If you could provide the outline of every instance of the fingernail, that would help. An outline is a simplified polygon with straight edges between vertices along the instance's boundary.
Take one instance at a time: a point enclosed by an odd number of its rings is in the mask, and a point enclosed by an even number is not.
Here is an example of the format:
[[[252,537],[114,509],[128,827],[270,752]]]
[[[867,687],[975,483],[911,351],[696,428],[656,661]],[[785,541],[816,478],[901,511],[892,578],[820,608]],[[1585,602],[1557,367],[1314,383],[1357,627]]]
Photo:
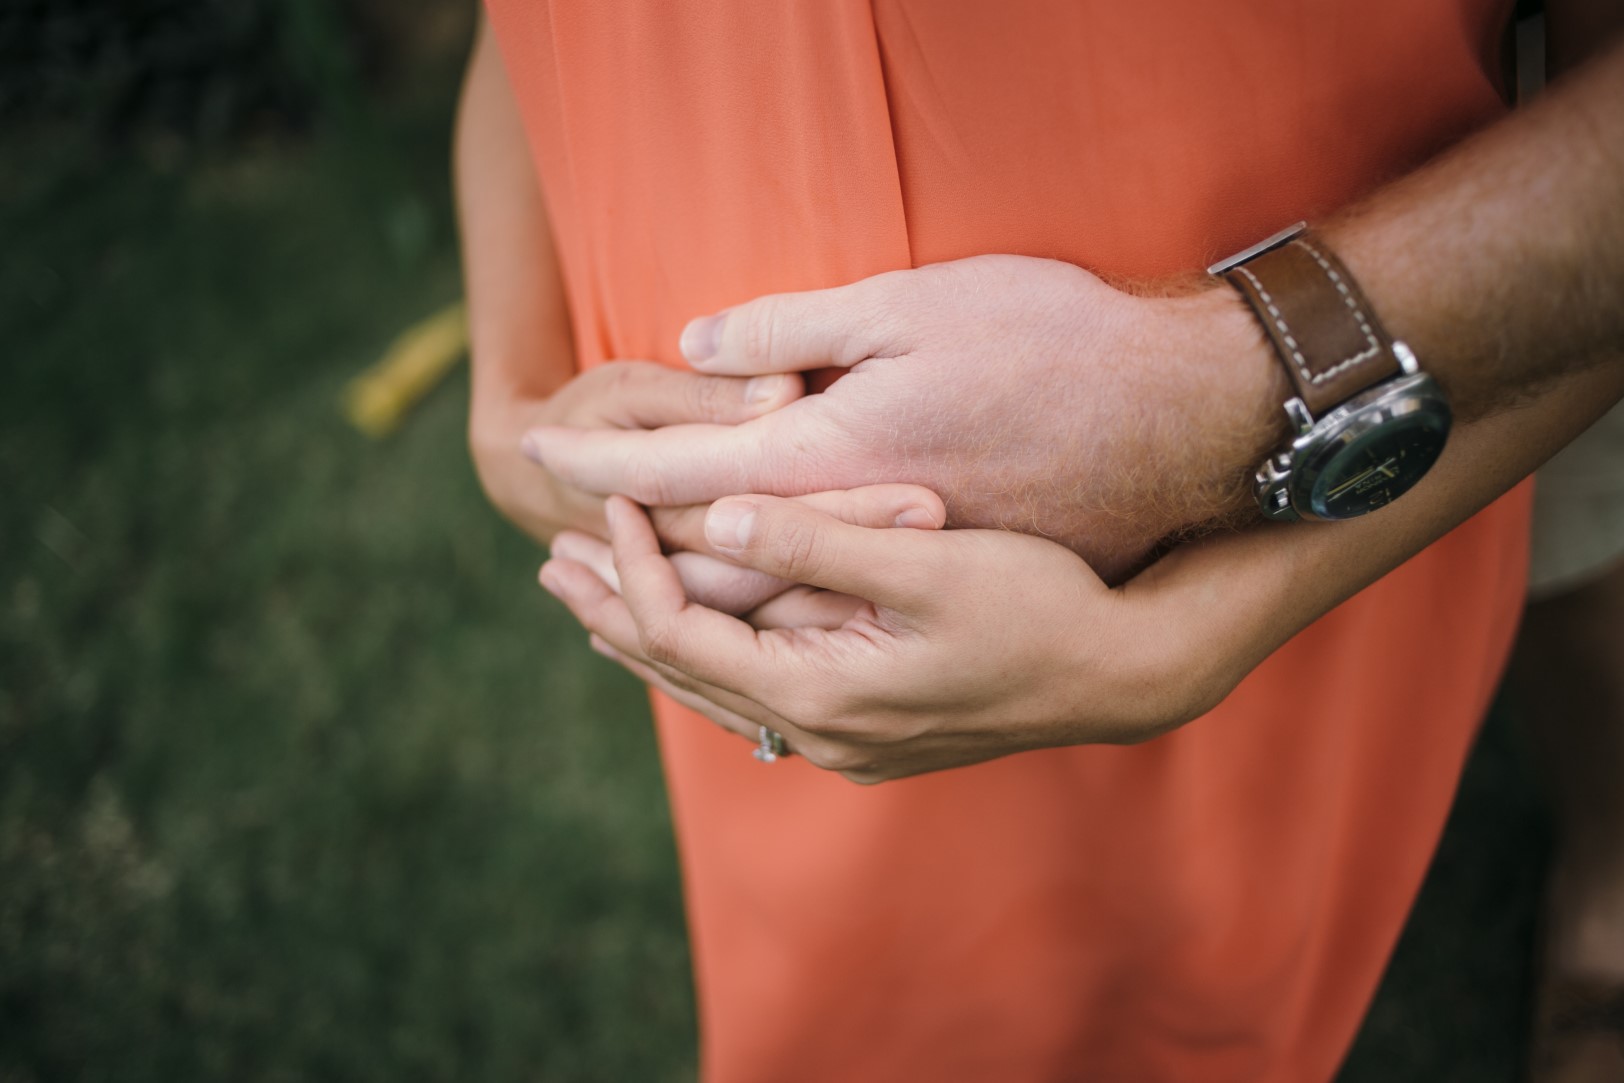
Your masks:
[[[757,505],[742,501],[725,501],[713,505],[707,513],[705,521],[705,533],[710,544],[719,549],[742,549],[748,544],[757,516]]]
[[[562,585],[555,569],[550,562],[541,567],[538,578],[541,586],[556,597],[562,597]]]
[[[521,450],[526,458],[537,464],[542,464],[543,460],[539,442],[532,434],[528,433],[522,437],[520,444]]]
[[[748,404],[757,405],[767,402],[779,396],[788,381],[788,377],[781,375],[768,375],[751,378],[745,386],[745,399]]]
[[[938,524],[934,514],[927,508],[920,506],[913,506],[902,511],[895,519],[895,526],[916,529],[936,529]]]
[[[699,364],[714,357],[719,349],[725,314],[696,318],[687,324],[680,337],[680,349],[685,359],[691,364]]]

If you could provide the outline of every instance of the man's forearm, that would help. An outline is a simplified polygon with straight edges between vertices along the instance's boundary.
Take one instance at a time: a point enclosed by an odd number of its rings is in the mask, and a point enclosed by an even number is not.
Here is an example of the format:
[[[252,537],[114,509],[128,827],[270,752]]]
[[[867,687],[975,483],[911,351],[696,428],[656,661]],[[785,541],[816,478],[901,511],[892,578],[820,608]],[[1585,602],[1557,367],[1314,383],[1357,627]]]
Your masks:
[[[1617,43],[1569,78],[1552,85],[1543,97],[1322,228],[1352,270],[1392,334],[1406,341],[1449,393],[1458,415],[1470,419],[1514,402],[1534,385],[1570,370],[1618,357],[1624,345],[1624,94],[1624,43]]]
[[[499,400],[542,397],[554,391],[574,375],[574,354],[568,312],[543,199],[516,102],[489,24],[482,20],[460,98],[454,149],[454,169],[468,303],[475,397]]]
[[[1502,494],[1581,432],[1624,393],[1624,365],[1596,366],[1549,381],[1521,407],[1460,424],[1437,464],[1409,495],[1375,514],[1342,523],[1259,524],[1255,529],[1215,536],[1172,552],[1122,589],[1129,594],[1162,594],[1157,613],[1163,647],[1206,693],[1198,698],[1203,709],[1210,707],[1269,654],[1324,613],[1395,568]]]

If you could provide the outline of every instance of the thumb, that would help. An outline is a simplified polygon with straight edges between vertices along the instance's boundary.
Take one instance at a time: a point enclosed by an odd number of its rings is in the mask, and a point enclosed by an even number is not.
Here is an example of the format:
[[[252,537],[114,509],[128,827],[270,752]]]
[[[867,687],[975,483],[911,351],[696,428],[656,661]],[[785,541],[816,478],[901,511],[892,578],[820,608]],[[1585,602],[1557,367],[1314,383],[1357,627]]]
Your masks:
[[[943,543],[952,544],[950,534],[926,529],[875,529],[851,525],[795,500],[753,495],[727,498],[712,504],[705,520],[706,538],[714,550],[736,563],[787,580],[854,595],[891,608],[916,612],[926,607],[941,585],[932,570],[944,553]]]
[[[931,530],[942,528],[947,517],[942,499],[931,490],[914,484],[885,483],[844,490],[833,490],[792,497],[797,501],[853,525],[876,528],[897,526]],[[647,509],[661,541],[669,548],[704,552],[710,549],[704,522],[709,507],[703,503],[677,507],[651,507]]]
[[[715,375],[748,375],[809,370],[828,367],[848,368],[872,356],[899,352],[898,336],[903,335],[901,297],[909,281],[906,272],[890,272],[831,289],[763,296],[715,314],[692,320],[682,332],[680,346],[684,357],[696,370]]]

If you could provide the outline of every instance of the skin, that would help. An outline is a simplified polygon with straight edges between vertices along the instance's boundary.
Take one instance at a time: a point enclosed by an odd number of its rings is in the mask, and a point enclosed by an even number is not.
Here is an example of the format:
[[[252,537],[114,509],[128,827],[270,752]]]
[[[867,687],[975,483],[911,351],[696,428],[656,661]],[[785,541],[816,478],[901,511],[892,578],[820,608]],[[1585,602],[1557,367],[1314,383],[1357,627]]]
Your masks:
[[[1524,401],[1529,408],[1461,426],[1445,458],[1414,496],[1366,521],[1225,533],[1182,548],[1113,590],[1163,538],[1247,518],[1246,473],[1283,430],[1275,408],[1286,390],[1249,317],[1225,290],[1149,299],[1120,294],[1077,269],[998,256],[815,295],[758,302],[691,329],[683,353],[716,377],[845,363],[854,372],[829,395],[801,405],[793,383],[768,402],[745,403],[734,382],[643,373],[575,380],[569,322],[541,197],[499,59],[482,29],[462,105],[457,157],[475,350],[471,443],[482,483],[507,516],[555,550],[542,578],[593,631],[593,644],[646,680],[752,741],[763,723],[787,733],[814,762],[866,783],[1050,744],[1145,738],[1200,714],[1295,631],[1438,536],[1543,459],[1621,393],[1618,371],[1594,368],[1619,341],[1619,129],[1606,115],[1618,87],[1496,130],[1523,151],[1490,164],[1462,154],[1324,227],[1392,328],[1414,345],[1469,420]],[[1613,748],[1614,729],[1582,732],[1584,711],[1572,733],[1551,733],[1568,837],[1550,929],[1555,972],[1621,974],[1616,818],[1600,750]],[[1563,664],[1578,664],[1588,679],[1553,682],[1610,704],[1618,624],[1615,571],[1608,603],[1561,602],[1535,613],[1529,680],[1548,686]],[[773,498],[747,498],[755,528],[741,546],[737,500],[719,506],[710,545],[704,505],[652,509],[668,563],[634,507],[620,506],[612,551],[600,491],[702,501],[750,490],[779,494],[834,486],[809,501],[827,520]],[[664,444],[672,465],[605,482],[639,453],[611,442],[566,464],[549,450],[564,430],[650,430],[702,424],[709,440]],[[1613,34],[1621,9],[1605,0],[1546,0],[1553,72],[1577,64]],[[1055,544],[984,530],[943,534],[847,527],[941,526],[945,509],[931,492],[913,487],[845,488],[907,476],[949,496],[956,525],[1006,526],[1063,539],[1095,562],[1093,569]],[[974,425],[900,439],[893,418],[917,415],[919,386],[947,391],[932,410],[973,408]],[[1023,378],[1002,386],[940,379],[944,366],[973,366],[989,347],[1016,355]],[[1042,432],[1021,412],[1052,397],[1079,423]],[[987,316],[1039,331],[1020,341],[978,333]],[[720,471],[717,447],[749,452],[750,476]],[[540,426],[542,473],[519,453],[519,433]],[[812,469],[784,451],[839,449]],[[692,598],[747,617],[742,623],[696,607]],[[1058,460],[1084,465],[1067,478],[1050,477]],[[1021,306],[1039,295],[1053,303],[1037,314]],[[1095,446],[1087,421],[1111,422]],[[1570,1063],[1541,1078],[1571,1078]],[[931,381],[909,382],[928,363]]]
[[[781,498],[750,496],[719,501],[706,516],[713,544],[748,566],[822,587],[846,605],[815,612],[796,603],[754,625],[687,601],[637,505],[620,496],[610,500],[612,557],[622,592],[618,595],[584,564],[556,559],[543,566],[542,581],[594,635],[604,653],[731,731],[753,741],[764,724],[815,764],[867,784],[1057,744],[1142,741],[1200,717],[1285,639],[1476,511],[1540,463],[1624,391],[1624,365],[1584,370],[1557,383],[1527,407],[1463,426],[1415,494],[1377,515],[1333,526],[1304,524],[1223,534],[1181,547],[1123,586],[1110,588],[1076,555],[1056,544],[1017,533],[969,530],[933,533],[855,528]]]
[[[532,430],[527,438],[551,472],[588,491],[626,494],[647,505],[691,504],[747,491],[783,495],[899,480],[939,491],[948,504],[950,526],[1012,529],[1053,539],[1073,549],[1112,582],[1127,577],[1166,536],[1249,511],[1249,472],[1283,431],[1277,404],[1285,398],[1284,381],[1238,296],[1226,290],[1179,297],[1138,297],[1112,288],[1082,268],[1056,261],[1001,254],[880,275],[837,289],[762,298],[689,326],[681,344],[691,365],[713,374],[788,372],[829,366],[851,370],[827,390],[740,426],[688,425],[635,434],[583,433],[553,426]],[[897,423],[901,417],[942,419],[925,426]]]
[[[711,548],[749,567],[856,598],[839,628],[782,606],[758,629],[686,601],[636,507],[619,500],[610,526],[622,599],[576,561],[552,561],[542,580],[627,667],[748,738],[768,724],[816,763],[868,783],[1066,742],[1144,740],[1203,713],[1283,640],[1513,485],[1620,397],[1624,381],[1616,353],[1624,331],[1624,113],[1624,53],[1614,47],[1566,84],[1324,228],[1393,332],[1412,344],[1453,398],[1463,423],[1434,473],[1399,505],[1353,524],[1261,528],[1179,550],[1115,591],[1095,572],[1129,569],[1191,505],[1164,516],[1153,503],[1144,532],[1101,527],[1110,540],[1086,562],[1060,545],[1014,534],[966,530],[927,535],[857,530],[765,495],[720,501],[706,519]],[[1003,497],[1016,477],[1038,476],[1037,488],[1015,490],[1035,532],[1073,541],[1062,496],[1076,485],[1052,476],[1055,446],[1074,450],[1058,462],[1112,461],[1117,430],[1090,428],[1085,455],[1068,420],[1047,415],[1042,400],[999,393],[974,377],[996,356],[1014,385],[1052,389],[1043,367],[1056,341],[1040,312],[1074,305],[1090,354],[1071,359],[1083,384],[1132,355],[1143,369],[1177,368],[1182,348],[1199,339],[1236,344],[1229,362],[1244,386],[1249,371],[1274,371],[1251,319],[1219,291],[1155,302],[1118,293],[1084,273],[1060,275],[1042,261],[997,257],[883,276],[856,287],[752,302],[684,332],[685,349],[707,371],[742,375],[834,363],[854,370],[827,394],[731,429],[683,426],[647,433],[531,432],[549,469],[587,489],[685,503],[748,488],[784,491],[874,480],[880,455],[913,480],[944,489],[951,523],[1012,521]],[[1157,491],[1205,490],[1215,471],[1191,466],[1175,439],[1143,441],[1144,425],[1131,425],[1126,440]],[[969,434],[922,433],[923,452],[908,460],[867,417],[969,417]],[[1218,397],[1193,422],[1193,443],[1208,446],[1199,426],[1251,434],[1259,406]],[[1009,337],[956,348],[931,322],[980,305],[977,321],[1006,329]],[[998,423],[987,408],[1049,432],[1003,453],[977,434]],[[926,349],[936,387],[928,414],[912,408],[905,378]],[[1167,406],[1166,391],[1191,382],[1130,372],[1120,390]],[[830,454],[774,458],[778,431],[802,450],[809,432],[829,440]],[[832,393],[864,373],[869,412]],[[1029,275],[1038,301],[1024,311],[1018,281]],[[736,523],[748,516],[755,529],[741,545]],[[759,484],[776,467],[790,472],[774,486]]]
[[[454,170],[469,312],[472,378],[469,443],[478,476],[491,502],[522,531],[546,544],[566,529],[606,537],[602,496],[579,489],[525,457],[522,435],[537,425],[565,426],[573,430],[641,430],[692,422],[731,426],[778,409],[802,394],[799,375],[771,375],[760,379],[694,374],[642,361],[618,361],[577,375],[569,313],[542,196],[512,91],[489,27],[482,20],[464,81],[454,142]],[[677,562],[693,596],[727,611],[744,611],[785,588],[787,584],[690,552]],[[883,490],[863,501],[847,503],[847,513],[872,526],[888,525],[915,500],[904,493],[888,504]],[[674,549],[689,548],[699,520],[674,508],[662,513],[672,524],[667,540]]]

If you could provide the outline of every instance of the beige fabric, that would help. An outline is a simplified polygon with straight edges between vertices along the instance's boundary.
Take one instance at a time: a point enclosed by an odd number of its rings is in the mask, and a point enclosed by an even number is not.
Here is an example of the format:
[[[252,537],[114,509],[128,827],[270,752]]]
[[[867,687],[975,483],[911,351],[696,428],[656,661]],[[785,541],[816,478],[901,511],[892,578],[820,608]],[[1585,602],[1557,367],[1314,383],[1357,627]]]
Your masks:
[[[1624,404],[1618,405],[1548,463],[1536,475],[1529,591],[1530,600],[1542,600],[1579,586],[1607,570],[1624,555]]]

